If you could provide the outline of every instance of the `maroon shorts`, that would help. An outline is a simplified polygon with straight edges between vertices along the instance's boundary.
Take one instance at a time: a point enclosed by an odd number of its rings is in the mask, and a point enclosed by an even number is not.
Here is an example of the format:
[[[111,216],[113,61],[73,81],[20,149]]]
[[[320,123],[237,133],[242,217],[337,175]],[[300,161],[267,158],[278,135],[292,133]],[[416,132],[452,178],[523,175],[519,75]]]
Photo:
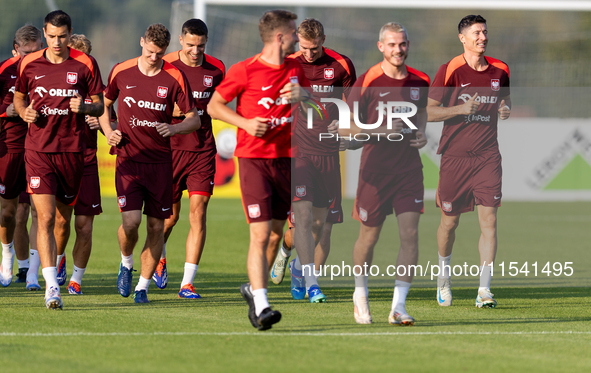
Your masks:
[[[290,193],[291,181],[291,162],[290,158],[267,159],[257,158],[239,158],[239,174],[243,205],[248,223],[268,221],[273,219],[280,220],[286,220],[289,214],[291,197]]]
[[[166,219],[171,216],[172,208],[172,163],[145,163],[135,162],[127,158],[118,156],[116,162],[116,170],[115,179],[120,211],[128,211],[141,210],[145,202],[143,214],[160,219]]]
[[[341,179],[339,159],[338,154],[334,155],[309,155],[300,153],[297,157],[292,159],[292,201],[298,201],[303,200],[312,202],[313,206],[321,208],[340,205],[341,201]]]
[[[26,172],[28,184],[28,189],[29,194],[50,194],[55,195],[57,200],[67,205],[74,206],[79,192],[84,166],[84,158],[82,152],[76,153],[69,152],[61,153],[43,153],[30,150],[25,150],[25,156]]]
[[[451,216],[474,210],[474,204],[490,207],[499,207],[501,203],[502,176],[501,155],[497,151],[484,156],[462,157],[442,156],[441,161],[439,183],[437,193],[437,206],[441,208],[444,213]]]
[[[26,190],[26,173],[25,168],[24,153],[6,153],[0,157],[0,196],[4,199],[10,200],[18,197],[20,193]]]
[[[98,215],[102,213],[101,200],[98,164],[95,162],[91,162],[90,164],[86,164],[84,168],[84,172],[81,183],[80,191],[75,206],[74,211],[74,215],[93,216]],[[96,161],[96,154],[95,156],[95,161]]]
[[[215,163],[216,149],[202,152],[195,152],[180,150],[172,150],[173,168],[173,202],[178,202],[182,197],[182,192],[187,189],[190,196],[194,194],[209,196],[213,194],[215,170],[216,170]]]
[[[353,210],[353,218],[360,221],[367,226],[376,227],[382,225],[387,216],[395,212],[396,215],[407,212],[417,212],[422,213],[424,206],[423,202],[424,190],[422,168],[418,168],[407,172],[395,175],[374,173],[367,171],[361,171],[358,186],[354,209]]]
[[[30,199],[30,195],[25,191],[23,192],[21,192],[19,196],[19,203],[28,204],[30,205],[31,204]],[[26,177],[25,179],[25,185],[26,183]]]

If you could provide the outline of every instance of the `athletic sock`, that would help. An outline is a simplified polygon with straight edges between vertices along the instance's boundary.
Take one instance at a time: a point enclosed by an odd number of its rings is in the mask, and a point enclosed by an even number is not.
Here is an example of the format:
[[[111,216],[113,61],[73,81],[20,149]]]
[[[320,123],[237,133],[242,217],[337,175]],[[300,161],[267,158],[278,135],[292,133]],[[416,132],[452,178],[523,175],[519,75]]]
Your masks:
[[[160,260],[161,259],[165,259],[166,257],[166,241],[163,246],[163,248],[161,256]]]
[[[294,266],[297,271],[301,271],[302,269],[302,263],[301,265],[299,254],[296,258],[294,265]]]
[[[306,290],[308,290],[313,286],[318,286],[317,280],[315,274],[314,275],[315,270],[314,267],[315,267],[314,263],[310,263],[302,266],[302,271],[305,278],[306,284]]]
[[[29,270],[27,273],[27,283],[37,283],[38,281],[38,276],[40,265],[40,258],[37,250],[30,249],[30,265]]]
[[[291,256],[291,248],[289,248],[286,246],[285,241],[282,242],[282,246],[280,250],[280,251],[283,256],[283,257],[288,258]]]
[[[123,256],[125,255],[121,254],[122,261],[122,265],[128,269],[133,269],[133,265],[134,263],[133,259],[133,255],[127,256]]]
[[[149,286],[151,279],[147,279],[143,278],[144,277],[140,275],[138,283],[135,289],[135,291],[138,291],[145,290],[147,294]]]
[[[186,262],[185,261],[183,279],[181,284],[181,288],[186,285],[189,284],[193,284],[193,281],[195,276],[198,269],[198,265]]]
[[[258,289],[256,290],[252,290],[252,285],[251,287],[251,293],[252,293],[255,306],[255,313],[257,317],[259,316],[264,309],[270,307],[267,297],[267,289],[265,288]]]
[[[59,285],[57,279],[57,268],[55,267],[47,267],[42,269],[42,273],[46,283],[46,289],[48,289],[52,287],[59,289]]]
[[[405,303],[408,292],[410,288],[411,284],[410,282],[401,281],[396,279],[393,297],[392,308],[395,312],[398,312],[402,314],[406,314]]]
[[[480,283],[479,291],[485,288],[490,289],[491,277],[492,277],[491,272],[491,267],[488,265],[483,265],[485,266],[481,266]]]
[[[451,276],[451,269],[450,264],[452,255],[450,254],[449,256],[445,257],[439,255],[439,264],[440,272],[439,279],[449,279]]]
[[[19,270],[25,268],[27,268],[27,270],[30,266],[29,258],[25,259],[27,260],[18,260],[17,258],[18,266]]]
[[[368,297],[368,276],[362,275],[358,275],[360,276],[355,276],[355,289],[354,296],[361,296]]]
[[[62,258],[65,256],[65,252],[64,254],[58,255],[57,254],[56,261],[56,267],[59,268]]]
[[[82,278],[85,272],[85,269],[87,268],[80,268],[75,265],[73,267],[73,272],[69,282],[73,282],[72,281],[80,285],[81,285]]]
[[[2,243],[2,265],[4,268],[12,270],[13,259],[15,254],[15,252],[13,248],[13,242],[12,242],[8,244],[6,244]],[[12,268],[7,268],[10,267]]]

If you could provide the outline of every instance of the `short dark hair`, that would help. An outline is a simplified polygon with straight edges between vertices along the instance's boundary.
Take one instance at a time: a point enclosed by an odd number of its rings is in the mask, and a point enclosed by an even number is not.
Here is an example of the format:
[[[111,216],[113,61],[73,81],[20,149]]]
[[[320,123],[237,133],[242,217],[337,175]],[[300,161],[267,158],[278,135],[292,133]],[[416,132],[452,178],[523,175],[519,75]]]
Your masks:
[[[208,37],[208,29],[206,25],[202,20],[198,19],[190,19],[185,22],[182,27],[182,36],[188,33],[193,35],[204,36]]]
[[[16,31],[13,45],[17,45],[21,47],[29,43],[34,42],[40,41],[42,37],[42,33],[39,29],[32,25],[27,24]]]
[[[71,22],[71,18],[68,14],[61,10],[57,10],[47,14],[44,20],[44,29],[46,29],[47,23],[57,27],[67,26],[69,32],[72,30]]]
[[[478,15],[469,15],[467,16],[463,17],[458,26],[458,32],[461,33],[466,28],[468,28],[474,24],[479,23],[487,24],[486,23],[486,21],[482,16]]]
[[[166,48],[169,44],[171,39],[171,35],[167,28],[163,24],[157,23],[149,26],[146,31],[144,35],[144,39],[146,43],[150,42],[154,43],[157,47],[162,48]]]
[[[273,32],[281,28],[285,28],[289,26],[289,22],[297,19],[297,14],[284,10],[273,10],[271,11],[267,11],[261,18],[259,24],[259,30],[261,38],[263,42],[267,42],[271,40]]]

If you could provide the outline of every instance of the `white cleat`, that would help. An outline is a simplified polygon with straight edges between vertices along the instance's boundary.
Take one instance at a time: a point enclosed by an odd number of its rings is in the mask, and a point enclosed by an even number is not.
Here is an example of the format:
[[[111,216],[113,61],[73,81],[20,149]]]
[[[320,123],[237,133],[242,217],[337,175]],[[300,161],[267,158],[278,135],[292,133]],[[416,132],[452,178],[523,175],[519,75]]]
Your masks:
[[[354,315],[355,321],[359,324],[372,324],[372,318],[370,313],[369,306],[368,298],[365,296],[357,296],[353,295],[354,309]]]
[[[61,298],[60,289],[55,287],[52,287],[46,290],[45,300],[46,306],[49,309],[63,309],[63,303]]]
[[[277,255],[270,274],[271,279],[274,284],[281,284],[284,278],[285,274],[285,270],[289,262],[290,256],[285,257],[282,253],[282,250],[280,249]]]
[[[2,258],[2,263],[0,266],[0,284],[5,287],[9,286],[11,284],[13,277],[13,269],[15,257],[15,252],[12,248],[12,259],[10,260]]]
[[[438,278],[437,283],[438,287],[437,288],[437,299],[439,306],[451,306],[452,304],[451,281],[451,279],[449,278],[442,279]]]
[[[414,318],[407,314],[403,314],[392,310],[388,318],[389,324],[393,325],[406,326],[413,326],[415,322]]]
[[[480,290],[476,299],[475,305],[479,308],[495,308],[497,304],[497,301],[493,298],[494,294],[492,294],[488,288],[487,288]]]

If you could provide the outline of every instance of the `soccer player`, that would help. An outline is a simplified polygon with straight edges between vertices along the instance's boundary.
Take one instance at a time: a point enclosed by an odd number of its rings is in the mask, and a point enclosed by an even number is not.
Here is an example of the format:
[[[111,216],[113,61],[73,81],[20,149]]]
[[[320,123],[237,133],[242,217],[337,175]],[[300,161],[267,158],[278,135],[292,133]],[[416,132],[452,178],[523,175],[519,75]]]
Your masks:
[[[208,202],[213,192],[215,169],[216,148],[211,123],[211,118],[206,111],[207,105],[215,89],[223,79],[225,72],[225,65],[219,60],[204,53],[208,37],[208,30],[205,23],[198,19],[190,19],[184,23],[179,38],[182,49],[168,54],[163,59],[185,73],[195,99],[201,122],[201,129],[187,135],[179,135],[171,137],[171,143],[173,162],[173,205],[171,217],[165,220],[164,231],[164,248],[160,260],[153,277],[159,289],[166,287],[168,278],[166,266],[166,242],[180,216],[182,190],[188,190],[190,211],[189,215],[190,229],[186,243],[186,258],[184,266],[184,274],[178,298],[195,299],[201,298],[193,286],[193,282],[205,244],[206,232],[206,214]],[[181,115],[174,118],[172,124],[179,123],[185,118]]]
[[[423,210],[423,183],[422,164],[418,150],[427,144],[425,133],[427,119],[426,106],[430,81],[427,75],[406,65],[410,42],[405,28],[400,23],[390,22],[381,28],[377,45],[384,60],[371,68],[357,80],[348,99],[349,107],[353,108],[355,103],[359,103],[359,115],[362,123],[375,123],[390,110],[394,113],[407,111],[417,106],[417,113],[409,118],[419,130],[413,130],[409,127],[401,128],[402,140],[393,142],[384,137],[365,144],[362,151],[358,186],[353,215],[361,223],[359,236],[354,246],[353,261],[356,268],[368,268],[372,264],[374,250],[387,215],[396,213],[400,239],[400,247],[396,265],[397,272],[391,311],[387,320],[393,325],[414,325],[414,320],[406,311],[405,301],[414,275],[413,269],[418,259],[418,229],[419,217]],[[354,313],[356,323],[367,324],[372,322],[368,298],[368,275],[366,269],[360,273],[355,271]],[[387,103],[386,108],[379,110],[381,103]],[[390,107],[390,102],[395,102],[398,106]]]
[[[53,309],[62,308],[63,304],[57,279],[56,260],[58,250],[62,252],[67,242],[72,211],[79,191],[83,170],[83,136],[86,124],[84,115],[101,116],[104,110],[101,75],[96,60],[67,46],[72,32],[71,19],[65,12],[58,10],[48,14],[44,21],[44,34],[49,48],[30,54],[23,58],[18,67],[14,105],[21,118],[30,124],[25,143],[25,158],[28,189],[37,212],[38,231],[37,244],[46,285],[46,307]],[[92,103],[86,104],[83,97],[91,97]]]
[[[292,115],[290,103],[302,100],[307,93],[299,87],[309,85],[300,64],[291,58],[286,60],[285,56],[295,52],[295,45],[298,40],[295,23],[296,15],[283,9],[265,12],[259,23],[259,31],[264,45],[262,52],[233,66],[222,83],[217,88],[207,108],[210,115],[238,127],[235,155],[238,159],[242,199],[250,231],[250,239],[247,266],[250,283],[241,285],[241,293],[249,305],[249,318],[253,326],[261,330],[269,329],[282,318],[280,312],[271,310],[267,298],[267,288],[269,264],[277,256],[270,244],[270,235],[281,237],[290,206],[291,172],[290,168]],[[236,112],[226,105],[237,97]]]
[[[138,232],[142,217],[142,204],[147,218],[147,236],[141,255],[141,271],[139,280],[134,292],[135,303],[148,303],[147,293],[149,284],[161,256],[164,240],[164,220],[170,217],[172,206],[172,156],[169,137],[179,134],[188,134],[200,128],[200,121],[186,76],[177,68],[162,59],[170,42],[170,33],[163,24],[151,24],[140,41],[142,55],[118,64],[111,71],[105,93],[105,114],[98,119],[110,146],[115,146],[114,151],[117,156],[115,177],[119,208],[122,213],[122,224],[117,232],[122,257],[117,284],[118,291],[125,298],[131,294],[133,263],[133,251],[138,240]],[[112,131],[110,121],[110,109],[119,97],[118,112],[118,128]],[[186,118],[180,123],[171,125],[175,103]]]
[[[26,178],[24,156],[25,137],[27,132],[27,124],[19,117],[14,108],[13,100],[17,75],[17,65],[23,57],[42,48],[42,32],[32,25],[25,25],[17,30],[13,44],[13,51],[14,57],[0,63],[0,204],[1,208],[0,227],[0,239],[2,243],[2,261],[0,265],[0,285],[7,286],[12,282],[14,258],[17,258],[19,270],[16,282],[25,282],[29,266],[29,252],[28,237],[23,237],[22,230],[26,230],[26,219],[28,219],[28,205],[19,203],[19,199],[26,189]]]
[[[459,38],[465,52],[441,66],[437,73],[429,94],[428,109],[429,121],[445,121],[438,151],[441,156],[440,176],[437,194],[437,204],[442,210],[441,220],[437,233],[440,270],[438,281],[437,299],[440,306],[448,306],[452,304],[450,263],[455,234],[462,213],[475,210],[473,205],[477,205],[481,234],[478,245],[481,265],[480,284],[476,301],[476,307],[495,307],[497,303],[490,290],[491,272],[497,249],[497,210],[501,203],[501,159],[497,139],[497,118],[504,120],[510,116],[510,94],[509,67],[503,62],[485,55],[488,40],[486,20],[479,15],[470,15],[463,18],[458,25]]]
[[[319,288],[314,270],[320,268],[325,262],[328,255],[326,240],[323,247],[318,244],[324,233],[330,234],[331,228],[325,233],[325,225],[332,227],[333,222],[342,222],[341,193],[341,180],[339,158],[339,150],[340,142],[335,140],[319,141],[320,134],[328,132],[332,121],[338,119],[338,111],[335,104],[326,103],[324,108],[316,108],[320,110],[326,110],[327,116],[314,121],[312,130],[308,128],[307,113],[302,110],[298,113],[294,130],[295,144],[299,150],[292,164],[292,208],[296,222],[294,240],[297,244],[298,257],[290,262],[292,284],[291,291],[293,299],[304,299],[307,292],[311,303],[325,302],[326,298]],[[316,19],[310,18],[305,20],[298,26],[299,52],[288,57],[297,60],[301,65],[312,88],[312,95],[317,101],[321,98],[342,98],[347,95],[356,78],[354,67],[349,58],[323,46],[325,38],[323,25]],[[285,244],[278,253],[270,278],[276,283],[281,283],[290,254]]]

